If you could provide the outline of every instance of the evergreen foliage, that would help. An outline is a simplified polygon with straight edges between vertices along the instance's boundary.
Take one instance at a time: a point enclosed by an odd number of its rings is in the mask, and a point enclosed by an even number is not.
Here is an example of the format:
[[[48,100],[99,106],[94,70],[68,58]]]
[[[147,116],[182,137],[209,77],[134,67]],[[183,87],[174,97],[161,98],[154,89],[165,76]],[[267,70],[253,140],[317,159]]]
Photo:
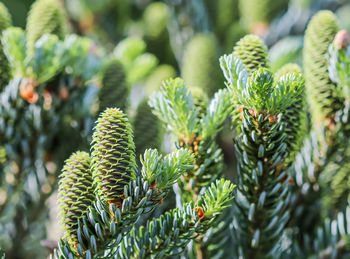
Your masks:
[[[289,143],[290,143],[288,147],[290,151],[288,157],[285,161],[290,162],[294,161],[295,156],[302,146],[303,141],[305,137],[307,130],[306,104],[306,98],[304,88],[302,92],[295,101],[294,104],[286,108],[282,115],[285,119],[287,124],[286,133],[289,139]],[[276,73],[274,77],[276,83],[283,78],[287,78],[293,75],[297,75],[301,74],[301,68],[296,64],[290,63],[280,68]]]
[[[304,87],[304,80],[300,74],[289,74],[283,77],[274,86],[273,74],[264,68],[259,68],[249,75],[243,63],[234,56],[235,50],[231,55],[223,56],[220,61],[228,86],[239,106],[241,117],[236,123],[237,136],[235,140],[236,152],[239,160],[238,177],[238,191],[234,209],[234,215],[235,243],[239,244],[234,248],[234,255],[246,258],[265,258],[279,256],[282,234],[289,219],[288,207],[290,196],[289,177],[283,164],[289,152],[288,148],[292,143],[286,132],[290,122],[281,113],[288,107],[292,106],[302,95]]]
[[[205,94],[202,89],[197,87],[190,91],[185,85],[182,79],[176,78],[164,82],[162,89],[150,97],[150,105],[154,108],[154,112],[167,128],[176,138],[176,144],[177,148],[185,148],[194,155],[195,159],[194,170],[184,175],[178,183],[180,189],[175,193],[182,204],[193,201],[196,202],[206,190],[206,187],[215,182],[215,179],[223,174],[223,155],[215,140],[222,127],[223,122],[232,111],[231,96],[226,90],[219,90],[209,103]],[[196,239],[188,250],[189,254],[195,257],[204,254],[211,256],[220,254],[223,256],[227,255],[224,247],[231,242],[228,226],[231,217],[229,209],[226,209],[205,235],[201,235]],[[222,241],[218,245],[218,240]]]
[[[213,95],[218,89],[222,88],[222,78],[220,72],[218,68],[218,44],[216,40],[214,35],[208,34],[197,34],[190,40],[186,47],[182,63],[181,69],[181,73],[184,80],[189,87],[197,86],[203,89],[209,96],[213,96]]]
[[[84,258],[94,258],[118,256],[128,258],[132,255],[137,255],[141,258],[145,258],[155,254],[171,255],[183,252],[189,242],[196,236],[195,232],[205,233],[232,198],[234,185],[225,180],[217,181],[209,189],[197,202],[188,204],[181,210],[176,209],[167,213],[158,220],[154,219],[146,223],[148,234],[142,226],[140,230],[134,225],[141,215],[151,212],[166,196],[171,186],[184,174],[193,170],[194,156],[188,150],[179,149],[164,157],[158,154],[157,150],[147,149],[140,161],[141,165],[140,176],[133,178],[136,171],[133,137],[125,115],[119,109],[111,108],[104,111],[96,123],[96,130],[92,139],[91,168],[95,191],[97,195],[96,200],[84,213],[79,215],[76,232],[69,232],[70,236],[60,241],[60,253],[55,253],[56,258],[70,258],[76,254]],[[70,168],[70,161],[68,161],[63,173],[62,182],[70,182],[73,173],[66,173]],[[68,241],[76,237],[77,242],[73,244]],[[159,240],[166,235],[167,239]],[[88,175],[87,182],[92,177]],[[88,164],[85,170],[89,170]],[[163,246],[168,248],[162,250]]]

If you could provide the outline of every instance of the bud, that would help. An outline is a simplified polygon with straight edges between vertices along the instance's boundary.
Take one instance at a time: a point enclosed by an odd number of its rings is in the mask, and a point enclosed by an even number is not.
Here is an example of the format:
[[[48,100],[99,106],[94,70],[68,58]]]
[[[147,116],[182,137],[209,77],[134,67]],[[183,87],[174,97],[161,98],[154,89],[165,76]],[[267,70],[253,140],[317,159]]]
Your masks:
[[[347,31],[345,30],[340,30],[336,35],[334,39],[334,43],[339,50],[346,48],[349,45],[350,37]]]

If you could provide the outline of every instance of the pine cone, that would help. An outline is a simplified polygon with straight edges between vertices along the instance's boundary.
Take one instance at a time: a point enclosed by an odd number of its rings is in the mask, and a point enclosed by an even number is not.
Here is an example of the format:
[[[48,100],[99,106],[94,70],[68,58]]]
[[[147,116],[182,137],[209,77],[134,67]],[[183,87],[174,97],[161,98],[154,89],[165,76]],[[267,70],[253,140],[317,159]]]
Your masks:
[[[70,158],[66,160],[62,172],[60,176],[58,196],[59,202],[59,214],[61,218],[61,224],[65,232],[64,236],[71,245],[74,245],[78,242],[76,234],[78,227],[78,219],[82,217],[87,212],[88,206],[92,205],[95,196],[93,191],[92,178],[90,167],[90,158],[88,153],[84,152],[76,152],[70,156]]]
[[[264,67],[268,67],[267,62],[267,58],[268,53],[267,48],[260,38],[255,35],[247,35],[238,42],[234,48],[233,54],[235,58],[239,58],[244,65],[248,72],[251,73],[259,68]]]
[[[338,30],[336,18],[331,11],[320,11],[313,17],[307,27],[304,39],[304,65],[307,95],[313,117],[318,122],[330,116],[333,116],[336,111],[342,108],[342,99],[336,95],[336,85],[332,83],[329,77],[328,70],[329,63],[328,56],[328,47],[332,42]]]
[[[100,197],[108,202],[118,204],[121,200],[124,190],[124,186],[126,185],[135,178],[134,168],[135,162],[135,149],[133,139],[133,135],[131,127],[125,114],[120,110],[116,108],[108,108],[102,113],[98,119],[93,136],[92,145],[92,166],[94,182],[96,185],[97,192]]]

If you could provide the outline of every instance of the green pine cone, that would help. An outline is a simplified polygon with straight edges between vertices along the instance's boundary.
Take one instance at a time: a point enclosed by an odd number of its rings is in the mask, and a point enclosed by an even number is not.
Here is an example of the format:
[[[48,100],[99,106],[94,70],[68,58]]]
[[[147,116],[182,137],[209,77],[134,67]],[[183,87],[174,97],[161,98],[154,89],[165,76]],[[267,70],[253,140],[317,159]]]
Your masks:
[[[201,117],[201,115],[205,113],[209,102],[209,99],[206,93],[199,87],[191,87],[190,90],[194,101],[194,105],[197,107],[198,111],[199,111],[198,116]]]
[[[27,47],[31,52],[34,48],[35,42],[43,35],[47,33],[56,34],[61,40],[65,34],[65,25],[63,9],[58,0],[36,0],[32,6],[27,19],[26,34],[27,32]]]
[[[130,91],[128,86],[126,82],[126,76],[122,64],[117,60],[113,58],[106,66],[102,76],[102,86],[99,92],[98,98],[99,100],[99,113],[103,111],[107,108],[117,107],[122,110],[126,110],[128,106],[128,100]]]
[[[289,154],[286,160],[287,164],[294,161],[295,155],[299,152],[306,134],[307,130],[307,120],[306,105],[306,101],[305,90],[302,95],[300,95],[298,100],[292,105],[286,108],[286,109],[283,113],[283,120],[286,122],[287,126],[285,130],[287,137],[288,135],[289,150]],[[276,72],[275,77],[275,83],[277,83],[280,78],[289,74],[298,74],[303,73],[301,69],[298,65],[293,63],[290,63],[285,65]]]
[[[315,123],[319,123],[328,117],[333,117],[336,111],[342,108],[342,101],[340,97],[336,96],[336,85],[332,83],[329,77],[328,70],[329,63],[328,56],[328,47],[332,42],[338,30],[336,18],[331,11],[320,11],[312,18],[306,29],[304,40],[304,69],[305,73],[307,97]]]
[[[258,36],[249,34],[242,38],[236,45],[233,52],[234,57],[239,58],[249,73],[251,73],[261,67],[268,67],[267,60],[268,51],[266,46],[263,42]]]
[[[220,72],[219,60],[219,56],[217,51],[218,45],[214,35],[210,34],[197,34],[191,39],[186,48],[184,56],[181,70],[182,76],[185,82],[189,87],[193,86],[197,86],[201,88],[211,97],[218,89],[223,87],[223,80],[222,75]]]
[[[66,160],[60,177],[58,193],[59,210],[59,214],[61,218],[61,224],[64,231],[64,238],[73,246],[78,242],[76,234],[78,227],[78,219],[82,217],[87,212],[88,206],[92,205],[95,197],[94,194],[92,177],[90,167],[91,160],[88,153],[84,152],[76,152],[71,155],[70,158]]]
[[[154,148],[160,150],[162,144],[163,136],[162,124],[161,123],[157,116],[153,115],[151,107],[147,104],[148,99],[144,99],[139,105],[137,109],[135,117],[133,122],[134,130],[134,137],[136,149],[137,156],[143,155],[145,150],[148,148]]]
[[[8,10],[4,4],[0,2],[0,32],[1,32],[12,25],[11,16]]]
[[[159,90],[161,86],[163,81],[172,78],[176,77],[176,73],[175,69],[172,66],[164,64],[159,66],[158,66],[147,79],[146,83],[145,84],[147,94],[150,95],[154,92]]]
[[[124,186],[126,185],[135,178],[134,168],[135,162],[135,149],[132,130],[127,117],[119,108],[107,108],[99,117],[96,122],[95,130],[92,141],[92,165],[93,177],[97,193],[101,198],[111,203],[119,203],[124,191]]]

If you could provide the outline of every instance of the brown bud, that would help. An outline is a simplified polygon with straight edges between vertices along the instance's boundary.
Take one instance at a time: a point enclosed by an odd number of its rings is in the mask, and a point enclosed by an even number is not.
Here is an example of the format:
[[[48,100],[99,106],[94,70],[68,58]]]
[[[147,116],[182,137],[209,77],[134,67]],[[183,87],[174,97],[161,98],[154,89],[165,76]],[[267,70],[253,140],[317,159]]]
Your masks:
[[[204,219],[204,215],[205,215],[202,207],[195,207],[194,209],[197,213],[198,218],[199,216],[199,221],[202,221]]]
[[[334,43],[339,50],[346,48],[349,45],[350,37],[347,31],[345,30],[340,30],[336,35],[334,39]]]

